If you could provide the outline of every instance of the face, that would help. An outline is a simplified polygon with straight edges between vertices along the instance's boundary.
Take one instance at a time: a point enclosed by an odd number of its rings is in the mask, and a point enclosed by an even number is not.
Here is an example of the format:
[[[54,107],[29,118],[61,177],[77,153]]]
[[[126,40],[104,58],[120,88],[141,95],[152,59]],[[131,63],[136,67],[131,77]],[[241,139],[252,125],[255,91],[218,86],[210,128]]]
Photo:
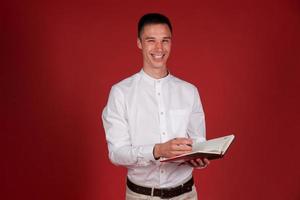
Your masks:
[[[171,48],[171,32],[169,28],[166,24],[151,24],[144,26],[144,27],[142,32],[140,38],[138,38],[137,43],[138,47],[142,50],[143,58],[143,62],[144,68],[153,69],[165,69],[168,58],[170,54]]]

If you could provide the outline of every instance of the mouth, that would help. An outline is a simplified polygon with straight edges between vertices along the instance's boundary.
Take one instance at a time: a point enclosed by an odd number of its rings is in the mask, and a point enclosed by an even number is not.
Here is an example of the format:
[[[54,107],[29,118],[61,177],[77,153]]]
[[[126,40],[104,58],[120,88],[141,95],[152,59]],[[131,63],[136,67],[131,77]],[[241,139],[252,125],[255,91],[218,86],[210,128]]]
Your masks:
[[[151,56],[154,60],[158,60],[158,61],[163,59],[165,55],[166,54],[150,54]]]

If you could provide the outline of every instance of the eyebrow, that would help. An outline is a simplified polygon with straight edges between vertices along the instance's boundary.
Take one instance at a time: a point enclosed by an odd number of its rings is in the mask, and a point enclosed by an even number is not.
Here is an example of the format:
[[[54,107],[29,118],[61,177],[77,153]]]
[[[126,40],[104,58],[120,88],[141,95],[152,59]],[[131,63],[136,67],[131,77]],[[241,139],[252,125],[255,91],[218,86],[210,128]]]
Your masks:
[[[157,39],[154,37],[149,36],[151,37],[146,37],[145,40],[152,39]],[[171,39],[171,37],[169,36],[167,37],[163,37],[163,39]]]
[[[145,37],[145,40],[152,39],[156,39],[153,37]]]

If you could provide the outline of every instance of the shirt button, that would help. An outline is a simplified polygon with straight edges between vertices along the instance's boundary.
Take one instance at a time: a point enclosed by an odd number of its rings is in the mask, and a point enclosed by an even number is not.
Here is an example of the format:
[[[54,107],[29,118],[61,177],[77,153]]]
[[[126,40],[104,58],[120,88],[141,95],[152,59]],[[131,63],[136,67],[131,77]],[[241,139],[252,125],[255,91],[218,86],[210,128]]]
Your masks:
[[[161,173],[164,173],[164,170],[161,170]]]
[[[159,113],[162,115],[165,113],[161,112]]]
[[[157,94],[160,95],[159,91]]]
[[[161,133],[164,135],[167,133],[163,132]]]

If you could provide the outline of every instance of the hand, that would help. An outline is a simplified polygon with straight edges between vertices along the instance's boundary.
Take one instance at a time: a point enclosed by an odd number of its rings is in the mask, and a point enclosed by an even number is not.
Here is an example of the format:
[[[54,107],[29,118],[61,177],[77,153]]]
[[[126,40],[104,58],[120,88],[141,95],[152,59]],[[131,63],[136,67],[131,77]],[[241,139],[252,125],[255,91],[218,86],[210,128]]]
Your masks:
[[[180,155],[186,153],[190,153],[192,150],[192,140],[188,138],[174,138],[165,143],[157,144],[154,147],[154,153],[153,153],[155,158],[159,158],[161,157],[168,158]]]
[[[209,161],[207,158],[202,159],[200,158],[192,160],[185,162],[188,164],[192,167],[196,168],[197,169],[202,169],[208,166],[210,162]]]

